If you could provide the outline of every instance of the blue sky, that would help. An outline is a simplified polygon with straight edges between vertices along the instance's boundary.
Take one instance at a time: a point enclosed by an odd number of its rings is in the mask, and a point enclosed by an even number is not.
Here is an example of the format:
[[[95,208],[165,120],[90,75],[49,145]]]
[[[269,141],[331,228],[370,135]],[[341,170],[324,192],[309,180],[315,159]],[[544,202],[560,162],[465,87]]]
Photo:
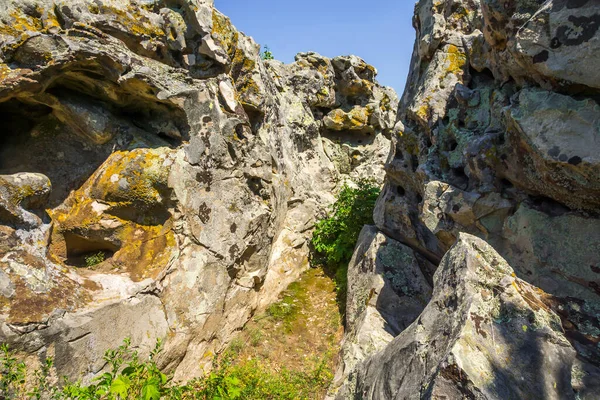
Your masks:
[[[401,95],[403,91],[408,71],[415,35],[412,23],[414,0],[261,0],[215,0],[216,8],[231,18],[234,25],[262,45],[268,45],[276,58],[287,63],[293,62],[296,53],[306,51],[314,51],[329,57],[352,54],[358,55],[377,68],[379,72],[378,79],[381,84],[391,86]]]

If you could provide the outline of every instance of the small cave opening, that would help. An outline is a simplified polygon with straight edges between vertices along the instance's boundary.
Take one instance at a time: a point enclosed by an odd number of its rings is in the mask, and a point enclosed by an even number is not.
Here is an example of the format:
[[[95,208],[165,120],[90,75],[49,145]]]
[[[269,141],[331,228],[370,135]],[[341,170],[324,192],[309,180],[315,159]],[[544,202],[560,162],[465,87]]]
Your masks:
[[[411,168],[414,174],[414,172],[416,172],[419,166],[419,160],[417,156],[416,155],[412,155],[411,158]]]
[[[510,190],[514,188],[514,186],[511,181],[505,178],[502,178],[500,181],[500,186],[501,190]]]
[[[469,69],[469,75],[471,78],[469,88],[473,89],[482,86],[488,86],[492,83],[496,81],[493,73],[489,68],[484,68],[479,71],[470,66]]]
[[[543,196],[530,196],[530,206],[535,209],[544,213],[552,217],[558,217],[566,214],[572,211],[569,207],[553,199]]]
[[[66,258],[65,262],[67,265],[79,268],[89,267],[93,267],[106,261],[111,259],[115,253],[119,250],[119,246],[100,238],[91,238],[72,233],[65,233],[64,237],[66,248]]]
[[[150,146],[167,146],[174,148],[180,145],[182,141],[189,140],[190,127],[187,121],[184,111],[166,102],[157,99],[158,91],[155,87],[147,85],[139,85],[128,87],[107,83],[101,71],[88,65],[87,69],[66,72],[55,80],[46,92],[61,101],[65,99],[78,105],[82,110],[94,113],[94,108],[101,109],[106,113],[112,114],[114,124],[123,133],[137,128],[146,133],[151,142],[152,137],[161,138],[155,143],[149,143]]]
[[[452,176],[451,183],[455,186],[462,190],[466,190],[468,188],[469,184],[469,179],[465,171],[465,167],[457,167],[451,169]]]
[[[64,201],[72,190],[79,188],[107,158],[111,151],[110,147],[106,146],[89,147],[82,138],[75,134],[54,117],[51,108],[40,104],[26,103],[14,99],[0,104],[0,119],[4,121],[5,127],[0,135],[0,175],[10,175],[18,173],[39,173],[48,177],[52,185],[52,189],[47,203],[42,205],[44,209],[56,207]]]
[[[506,142],[506,134],[503,132],[498,134],[496,141],[497,140],[497,145],[504,145]]]
[[[254,135],[258,132],[263,123],[265,118],[265,114],[259,110],[255,109],[251,107],[245,106],[244,109],[249,119],[250,126],[250,130]]]
[[[396,190],[399,196],[405,196],[406,194],[406,190],[401,186],[397,186]]]
[[[433,145],[431,140],[428,135],[427,137],[426,135],[425,140],[425,147],[426,149],[430,149],[432,146]]]
[[[163,225],[171,218],[171,214],[169,211],[169,205],[167,201],[165,204],[157,205],[150,207],[144,206],[140,204],[120,205],[114,206],[107,210],[106,213],[127,221],[132,221],[143,226],[159,226]]]
[[[455,139],[451,139],[448,144],[448,147],[449,151],[455,151],[457,149],[458,145],[457,141]]]

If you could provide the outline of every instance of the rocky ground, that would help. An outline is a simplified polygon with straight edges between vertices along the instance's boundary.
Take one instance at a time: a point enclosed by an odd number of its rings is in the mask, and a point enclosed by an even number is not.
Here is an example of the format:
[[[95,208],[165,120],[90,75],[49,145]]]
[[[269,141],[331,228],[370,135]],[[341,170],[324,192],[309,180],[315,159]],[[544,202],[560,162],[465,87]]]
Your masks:
[[[233,365],[258,365],[271,374],[281,375],[283,371],[299,374],[318,375],[313,385],[305,385],[304,398],[321,399],[325,396],[337,365],[337,355],[343,334],[342,318],[336,298],[335,283],[319,268],[311,268],[281,294],[280,299],[269,307],[265,313],[253,317],[231,344],[224,356],[229,357],[233,355]]]

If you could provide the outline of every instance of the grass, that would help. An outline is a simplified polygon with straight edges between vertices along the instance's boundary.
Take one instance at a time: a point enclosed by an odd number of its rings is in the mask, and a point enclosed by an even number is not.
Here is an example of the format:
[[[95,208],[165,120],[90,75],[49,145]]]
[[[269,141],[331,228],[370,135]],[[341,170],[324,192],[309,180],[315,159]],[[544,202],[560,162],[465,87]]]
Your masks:
[[[281,295],[279,301],[268,308],[266,312],[252,319],[231,343],[226,351],[215,359],[213,372],[202,378],[193,380],[183,385],[173,382],[170,377],[160,371],[154,361],[161,350],[160,341],[147,360],[141,360],[136,351],[127,339],[120,347],[107,351],[104,358],[107,364],[107,371],[86,386],[80,382],[64,381],[60,388],[50,376],[52,361],[48,360],[41,370],[30,373],[5,345],[0,347],[0,398],[20,398],[67,400],[132,400],[136,399],[153,400],[165,399],[182,400],[232,400],[236,399],[255,400],[281,399],[286,400],[310,400],[323,398],[332,380],[336,366],[335,359],[343,333],[339,311],[336,302],[336,285],[321,269],[311,269]],[[26,382],[29,374],[34,379]]]
[[[335,359],[343,333],[339,311],[336,302],[335,283],[320,269],[311,269],[281,295],[279,301],[271,305],[264,314],[257,316],[251,320],[222,356],[221,360],[226,360],[227,375],[237,378],[243,387],[241,399],[319,399],[323,398],[332,380],[335,369]]]

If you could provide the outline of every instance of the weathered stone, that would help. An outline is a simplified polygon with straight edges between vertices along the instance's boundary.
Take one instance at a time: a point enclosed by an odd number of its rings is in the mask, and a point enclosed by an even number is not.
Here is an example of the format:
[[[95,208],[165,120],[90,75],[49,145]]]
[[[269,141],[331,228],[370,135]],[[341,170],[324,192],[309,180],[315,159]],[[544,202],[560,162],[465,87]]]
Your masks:
[[[596,345],[600,337],[598,276],[599,252],[598,186],[600,182],[598,167],[598,71],[593,67],[598,40],[597,3],[590,1],[420,1],[416,4],[414,23],[417,35],[407,86],[399,109],[400,122],[392,137],[392,150],[386,165],[385,185],[374,212],[374,223],[387,237],[407,245],[436,264],[444,257],[435,278],[446,283],[446,299],[434,297],[417,322],[363,366],[358,366],[358,388],[339,395],[345,398],[593,398],[598,390],[599,351]],[[500,301],[507,309],[518,303],[519,312],[538,313],[542,310],[552,316],[549,336],[530,327],[512,326],[516,333],[506,331],[505,320],[478,313],[474,330],[486,333],[487,338],[471,333],[474,322],[453,313],[472,301],[463,290],[471,291],[477,298],[478,282],[465,289],[464,261],[456,256],[457,249],[467,246],[459,238],[488,250],[467,256],[466,266],[482,262],[495,249],[493,260],[506,259],[513,268],[496,280],[488,298],[480,298],[483,304]],[[512,290],[502,281],[515,283]],[[481,238],[465,239],[467,233]],[[356,339],[350,331],[346,337]],[[543,371],[539,377],[532,371]]]
[[[434,279],[434,290],[432,300],[414,323],[397,337],[387,348],[368,359],[358,370],[357,387],[353,398],[373,399],[394,398],[474,398],[481,399],[536,398],[558,399],[567,398],[592,398],[599,382],[599,368],[589,366],[583,367],[576,357],[576,352],[563,333],[560,318],[545,303],[545,293],[514,276],[511,267],[484,241],[462,233],[458,241],[443,259]],[[587,373],[587,387],[581,387],[573,375]]]
[[[537,89],[524,89],[518,93],[513,105],[507,113],[509,132],[509,141],[513,148],[513,154],[508,157],[504,168],[500,170],[512,183],[525,189],[553,199],[573,208],[600,211],[600,183],[598,179],[600,175],[600,106],[592,99],[578,101],[569,96]]]
[[[430,269],[426,261],[415,255],[411,249],[381,234],[372,226],[365,226],[360,234],[354,255],[348,267],[348,284],[346,312],[346,328],[348,332],[345,337],[341,352],[341,363],[338,368],[330,397],[350,398],[357,378],[353,372],[357,365],[370,355],[384,349],[396,336],[410,325],[421,313],[431,296],[431,288],[421,271],[422,266],[426,271]]]
[[[49,196],[52,189],[51,183],[47,176],[37,173],[19,173],[12,175],[0,175],[0,222],[7,224],[25,225],[31,227],[41,224],[41,219],[29,210],[42,209]]]
[[[371,177],[383,180],[383,167],[389,146],[389,132],[396,118],[397,98],[393,90],[377,85],[374,68],[356,57],[339,58],[336,68],[330,59],[313,53],[299,54],[293,65],[261,61],[259,45],[239,31],[208,1],[41,0],[0,4],[0,118],[7,124],[0,155],[0,341],[43,358],[54,350],[56,374],[90,378],[101,371],[103,351],[129,337],[144,357],[158,337],[166,340],[159,364],[181,381],[200,375],[252,315],[267,307],[308,265],[309,241],[316,217],[323,214],[343,181]],[[361,121],[361,132],[329,132],[321,121],[328,112],[348,112],[350,103],[369,111]],[[345,154],[347,166],[337,169],[332,154]],[[322,143],[330,139],[327,155]]]

